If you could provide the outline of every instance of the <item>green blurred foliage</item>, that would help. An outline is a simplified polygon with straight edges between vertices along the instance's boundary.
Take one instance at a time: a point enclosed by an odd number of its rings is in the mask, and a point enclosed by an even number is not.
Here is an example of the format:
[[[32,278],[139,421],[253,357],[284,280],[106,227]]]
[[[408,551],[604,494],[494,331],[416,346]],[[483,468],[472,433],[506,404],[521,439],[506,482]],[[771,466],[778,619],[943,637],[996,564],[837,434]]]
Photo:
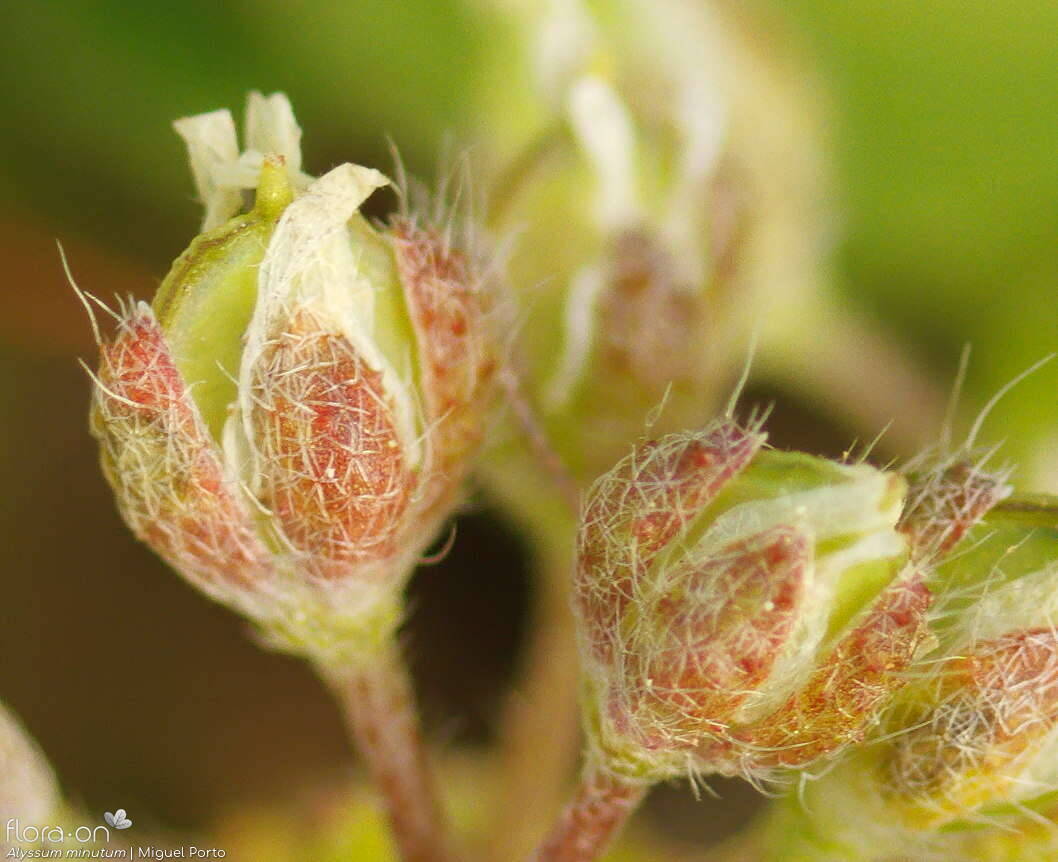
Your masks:
[[[3,161],[0,183],[12,202],[70,230],[87,232],[124,253],[175,256],[199,216],[189,185],[183,146],[169,127],[175,117],[241,104],[248,89],[283,90],[289,94],[308,133],[307,159],[317,170],[352,157],[388,163],[387,136],[393,138],[411,167],[420,172],[434,167],[440,135],[457,126],[466,106],[481,35],[459,0],[358,0],[348,3],[296,2],[192,2],[149,4],[72,0],[63,3],[17,4],[6,12],[9,41],[0,56],[0,75],[11,84],[0,94],[0,105],[8,131],[0,144]]]
[[[1004,383],[1058,347],[1058,76],[1058,6],[1046,0],[894,0],[890,2],[789,0],[785,8],[806,35],[834,108],[831,134],[842,206],[840,269],[847,291],[877,311],[903,340],[940,368],[952,372],[963,344],[972,344],[968,407],[979,406]],[[1058,362],[1027,379],[999,405],[985,431],[988,440],[1009,440],[1008,455],[1032,458],[1043,434],[1058,432]]]

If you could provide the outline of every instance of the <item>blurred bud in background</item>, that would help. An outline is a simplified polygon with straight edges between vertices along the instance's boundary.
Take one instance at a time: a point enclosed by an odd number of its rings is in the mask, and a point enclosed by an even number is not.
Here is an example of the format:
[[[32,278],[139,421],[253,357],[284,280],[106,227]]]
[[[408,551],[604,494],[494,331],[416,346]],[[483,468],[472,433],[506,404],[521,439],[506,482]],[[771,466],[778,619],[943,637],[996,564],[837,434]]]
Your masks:
[[[920,572],[907,564],[907,545],[896,529],[906,487],[898,476],[863,465],[845,465],[801,454],[764,449],[764,435],[724,420],[701,432],[672,435],[641,445],[592,487],[579,536],[575,602],[584,662],[591,758],[619,775],[655,781],[688,773],[743,775],[757,781],[774,777],[782,767],[806,767],[864,737],[880,710],[907,681],[903,673],[924,638],[929,595]]]
[[[458,224],[428,225],[405,213],[378,230],[357,213],[361,202],[388,181],[375,170],[344,164],[315,181],[300,171],[300,132],[285,96],[250,95],[246,121],[246,149],[239,153],[231,115],[225,110],[180,120],[176,127],[188,144],[198,191],[206,210],[204,232],[174,264],[152,304],[130,304],[119,314],[117,335],[103,346],[92,411],[92,431],[100,439],[104,470],[132,530],[197,587],[255,619],[277,644],[331,663],[384,642],[399,619],[400,588],[458,500],[469,457],[481,439],[493,358],[485,332],[484,291],[469,250],[458,248]],[[243,212],[245,193],[255,202]]]
[[[0,703],[0,822],[15,818],[24,826],[42,827],[60,804],[60,795],[55,777],[45,757],[11,712]],[[4,838],[0,835],[0,847],[4,847]]]
[[[665,398],[654,432],[697,426],[711,417],[735,367],[745,360],[750,331],[758,332],[764,352],[771,337],[804,310],[816,285],[821,223],[818,156],[811,112],[765,52],[757,52],[739,24],[712,4],[675,1],[602,3],[542,2],[501,4],[518,39],[495,60],[506,69],[489,78],[491,102],[481,116],[483,148],[493,170],[488,217],[494,229],[512,236],[509,270],[517,304],[515,366],[524,379],[526,396],[553,446],[582,489],[617,460],[643,432],[649,414]],[[501,490],[509,484],[504,476],[489,475]],[[500,454],[494,474],[510,468]]]

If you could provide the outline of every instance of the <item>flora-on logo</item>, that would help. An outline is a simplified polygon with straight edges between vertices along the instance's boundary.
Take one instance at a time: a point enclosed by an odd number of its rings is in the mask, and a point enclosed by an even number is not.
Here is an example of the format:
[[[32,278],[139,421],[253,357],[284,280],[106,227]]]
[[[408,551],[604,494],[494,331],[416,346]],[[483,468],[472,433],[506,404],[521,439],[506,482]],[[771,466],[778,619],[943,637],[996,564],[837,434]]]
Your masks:
[[[39,826],[22,824],[18,818],[7,819],[3,837],[0,841],[0,847],[6,849],[14,845],[36,845],[42,843],[49,845],[63,845],[69,838],[81,844],[90,843],[110,843],[110,828],[102,825],[92,827],[85,825],[79,826],[71,832],[58,825],[49,825]],[[13,852],[4,858],[30,858]],[[132,822],[123,817],[125,825],[117,828],[127,828]]]
[[[128,828],[132,825],[132,821],[128,818],[125,809],[120,808],[112,813],[108,811],[104,813],[104,819],[107,824],[112,827],[119,830],[123,830]]]

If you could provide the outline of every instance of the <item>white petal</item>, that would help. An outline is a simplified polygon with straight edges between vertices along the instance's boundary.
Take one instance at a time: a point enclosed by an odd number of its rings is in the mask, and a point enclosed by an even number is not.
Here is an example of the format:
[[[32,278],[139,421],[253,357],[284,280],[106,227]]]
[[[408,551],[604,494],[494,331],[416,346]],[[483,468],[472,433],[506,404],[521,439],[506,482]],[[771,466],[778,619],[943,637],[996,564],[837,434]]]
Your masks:
[[[568,110],[574,134],[596,173],[596,216],[601,227],[610,230],[625,228],[639,220],[636,168],[636,147],[633,123],[619,96],[608,83],[598,77],[587,76],[578,80],[570,89]]]
[[[302,131],[296,120],[289,100],[284,93],[275,93],[267,97],[253,90],[249,95],[246,107],[244,141],[246,150],[263,154],[281,154],[286,160],[288,171],[293,175],[300,174],[302,161],[300,144]]]
[[[555,372],[548,382],[543,398],[548,411],[559,411],[575,394],[577,385],[587,373],[589,357],[596,333],[598,299],[608,285],[602,266],[596,262],[582,268],[572,279],[564,312],[564,336],[561,355]]]
[[[709,186],[720,158],[728,127],[727,106],[718,88],[705,81],[686,84],[680,94],[675,118],[682,140],[679,166],[666,207],[662,233],[680,269],[679,274],[683,282],[700,285],[706,276],[705,266],[712,249],[703,250],[703,239],[709,235],[712,197]]]
[[[684,86],[677,101],[676,120],[681,133],[682,143],[680,178],[682,182],[698,183],[712,176],[718,162],[728,125],[728,107],[717,84],[707,81],[695,81]]]
[[[580,0],[553,0],[540,22],[536,37],[534,62],[536,77],[545,96],[560,106],[564,93],[572,80],[583,72],[589,61],[598,39],[595,24]]]
[[[220,224],[238,212],[241,205],[241,196],[239,190],[228,187],[221,181],[220,175],[239,155],[234,121],[229,111],[220,110],[175,120],[173,124],[175,130],[184,140],[187,147],[193,176],[198,196],[206,211],[203,223],[203,231]]]

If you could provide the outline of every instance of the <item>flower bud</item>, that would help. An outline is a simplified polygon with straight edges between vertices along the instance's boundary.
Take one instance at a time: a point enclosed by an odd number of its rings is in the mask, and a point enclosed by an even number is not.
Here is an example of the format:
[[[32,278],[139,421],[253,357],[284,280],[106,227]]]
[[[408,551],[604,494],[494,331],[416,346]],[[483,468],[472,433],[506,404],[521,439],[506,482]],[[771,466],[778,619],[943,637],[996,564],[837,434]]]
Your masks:
[[[0,821],[19,820],[23,825],[42,826],[58,805],[60,797],[55,777],[44,756],[16,719],[4,706],[0,703]]]
[[[939,458],[924,457],[904,470],[909,481],[908,497],[898,527],[906,536],[915,555],[927,559],[936,559],[947,555],[972,526],[978,523],[995,505],[1010,494],[1011,490],[1005,483],[1003,474],[987,472],[983,466],[975,465],[967,452],[958,452]]]
[[[103,467],[131,529],[194,584],[259,621],[273,639],[289,648],[319,654],[368,648],[397,621],[400,587],[444,519],[452,514],[470,458],[481,438],[494,355],[484,332],[486,305],[471,254],[452,246],[444,233],[402,215],[378,230],[357,213],[362,201],[388,181],[376,171],[345,163],[315,181],[300,172],[299,131],[285,97],[251,95],[247,118],[248,149],[239,156],[230,115],[225,111],[180,120],[176,126],[189,144],[196,181],[207,209],[206,229],[177,260],[150,307],[141,302],[123,311],[115,338],[102,346],[91,424],[101,443]],[[246,189],[255,191],[253,207],[238,213]]]
[[[1052,754],[1058,744],[1058,637],[1052,624],[1058,607],[1055,590],[1058,579],[1058,502],[1013,496],[1002,502],[996,501],[968,531],[957,553],[940,563],[929,581],[938,593],[938,617],[934,624],[940,645],[914,685],[908,689],[888,723],[897,734],[884,752],[882,781],[887,797],[912,828],[930,828],[973,815],[984,806],[1032,799],[1058,788],[1058,768]]]
[[[763,449],[764,435],[724,419],[701,432],[672,435],[640,446],[595,484],[586,503],[580,534],[575,603],[585,663],[591,742],[603,764],[627,776],[658,780],[687,770],[767,777],[777,768],[805,766],[861,738],[876,714],[903,683],[901,675],[923,639],[928,593],[917,570],[906,565],[907,546],[895,528],[905,489],[900,477],[862,465],[842,465],[806,455]]]
[[[1058,639],[1054,625],[1058,607],[1058,499],[1011,494],[998,476],[951,461],[915,477],[901,524],[914,545],[917,536],[934,564],[927,582],[937,601],[930,625],[936,647],[909,670],[910,682],[883,719],[880,738],[807,788],[803,806],[791,799],[783,805],[787,816],[803,822],[795,830],[816,837],[841,858],[871,860],[894,857],[952,859],[1053,859],[1058,812],[1052,804],[1058,781]],[[775,832],[775,848],[785,847],[784,838]],[[944,492],[931,496],[922,491],[940,488]],[[835,858],[822,853],[804,858]],[[778,849],[772,858],[787,858]]]
[[[524,339],[514,355],[529,401],[552,446],[583,490],[643,434],[644,419],[665,399],[657,432],[698,426],[713,415],[733,370],[743,362],[750,328],[762,334],[762,350],[773,328],[810,288],[816,238],[812,138],[790,74],[780,74],[737,16],[723,16],[712,4],[674,0],[624,0],[606,7],[573,1],[528,4],[534,11],[519,23],[518,50],[503,51],[504,82],[521,78],[509,68],[522,59],[533,87],[524,107],[512,103],[522,91],[507,85],[483,132],[499,166],[490,215],[495,229],[515,235],[507,265]],[[513,469],[503,451],[487,462],[495,475]],[[492,483],[510,498],[501,474]]]
[[[921,720],[896,742],[885,767],[894,804],[905,811],[905,820],[927,829],[967,815],[989,802],[1037,796],[1058,777],[1058,767],[1053,762],[1054,747],[1058,744],[1058,637],[1053,629],[1034,628],[1011,632],[999,638],[975,643],[970,653],[951,660],[938,680],[935,701],[920,712]]]

